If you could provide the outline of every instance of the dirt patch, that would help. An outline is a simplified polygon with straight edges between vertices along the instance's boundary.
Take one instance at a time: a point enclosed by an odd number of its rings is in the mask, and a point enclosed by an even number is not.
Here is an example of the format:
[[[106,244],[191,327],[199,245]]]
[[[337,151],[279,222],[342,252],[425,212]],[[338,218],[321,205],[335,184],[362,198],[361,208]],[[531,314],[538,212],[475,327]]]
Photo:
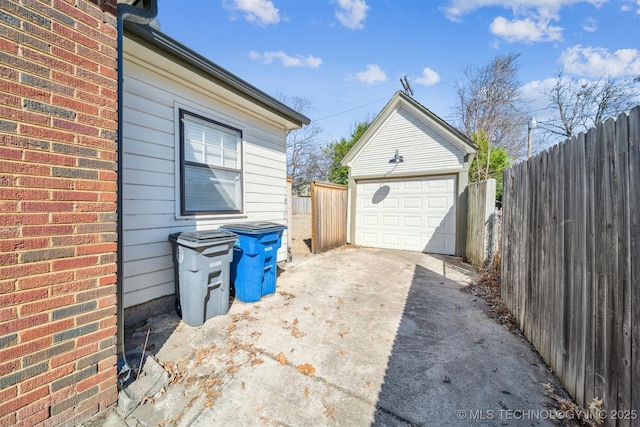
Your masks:
[[[292,233],[292,256],[294,260],[309,256],[311,253],[310,247],[311,247],[311,214],[299,214],[293,216],[292,224],[289,226]]]

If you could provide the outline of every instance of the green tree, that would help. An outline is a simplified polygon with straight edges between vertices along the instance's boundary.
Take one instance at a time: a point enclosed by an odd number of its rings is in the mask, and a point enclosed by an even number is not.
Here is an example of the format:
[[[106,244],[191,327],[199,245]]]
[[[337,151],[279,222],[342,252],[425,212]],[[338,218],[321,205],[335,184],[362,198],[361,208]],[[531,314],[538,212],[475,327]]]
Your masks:
[[[365,121],[357,124],[355,128],[352,132],[349,139],[341,138],[340,141],[330,143],[327,148],[327,154],[331,160],[328,173],[328,178],[330,182],[338,184],[347,185],[348,183],[348,168],[341,165],[342,160],[348,152],[365,132],[371,123],[370,121]]]
[[[492,178],[496,179],[496,200],[501,202],[503,191],[503,172],[506,168],[510,167],[512,163],[506,148],[502,147],[490,146],[487,136],[483,132],[475,133],[471,136],[472,140],[478,145],[478,151],[469,171],[469,182],[477,182]],[[489,160],[489,165],[487,169],[487,160]]]

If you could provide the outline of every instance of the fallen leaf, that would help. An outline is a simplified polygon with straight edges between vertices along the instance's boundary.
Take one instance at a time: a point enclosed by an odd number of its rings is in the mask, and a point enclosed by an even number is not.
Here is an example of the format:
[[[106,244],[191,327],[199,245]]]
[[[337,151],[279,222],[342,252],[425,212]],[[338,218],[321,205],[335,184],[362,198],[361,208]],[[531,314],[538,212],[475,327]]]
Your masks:
[[[279,291],[278,293],[282,296],[283,296],[285,300],[289,300],[296,297],[294,296],[296,295],[283,291]]]
[[[368,382],[366,383],[369,388],[373,388],[373,384],[374,383]]]
[[[324,404],[325,410],[323,414],[327,417],[329,417],[335,420],[336,415],[335,413],[335,409],[327,404],[325,402]]]
[[[311,308],[307,306],[308,307],[304,307],[304,310],[307,311]]]
[[[253,366],[264,363],[264,361],[263,360],[259,358],[256,358],[251,361],[251,366]]]
[[[307,386],[304,390],[304,394],[306,399],[310,398],[309,397],[309,395],[310,391],[308,387]]]
[[[205,408],[212,407],[214,404],[214,402],[210,400],[206,400],[203,405]]]
[[[221,379],[217,378],[209,377],[204,383],[204,385],[205,387],[210,388],[221,383],[222,381]]]
[[[236,365],[234,366],[230,366],[232,367],[228,368],[227,372],[231,373],[235,373],[236,372],[240,369],[240,365]]]
[[[315,373],[315,368],[310,364],[303,364],[297,366],[298,371],[306,375],[313,376]]]
[[[342,338],[344,338],[345,334],[344,332],[339,332],[338,335]]]
[[[344,350],[340,349],[339,352],[339,353],[342,357],[345,353]]]
[[[281,365],[285,365],[287,363],[287,359],[285,355],[281,352],[282,353],[278,354],[277,359],[281,364]]]
[[[305,336],[306,334],[302,332],[296,327],[294,327],[291,332],[291,335],[297,338],[300,338]]]
[[[293,325],[297,325],[299,322],[297,318],[295,318],[293,322]]]
[[[241,382],[241,385],[240,386],[242,390],[245,390],[246,386],[245,388],[245,382]]]

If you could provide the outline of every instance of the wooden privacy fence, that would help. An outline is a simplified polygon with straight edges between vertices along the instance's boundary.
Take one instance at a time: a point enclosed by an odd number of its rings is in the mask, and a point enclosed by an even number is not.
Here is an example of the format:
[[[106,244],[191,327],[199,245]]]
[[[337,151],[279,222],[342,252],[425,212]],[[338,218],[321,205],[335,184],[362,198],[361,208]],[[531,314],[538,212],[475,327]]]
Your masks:
[[[342,185],[318,182],[312,182],[311,188],[312,212],[312,227],[311,250],[314,255],[346,244],[347,204],[347,187]]]
[[[580,405],[587,406],[596,397],[602,399],[606,426],[639,425],[625,411],[640,411],[640,106],[629,113],[610,119],[594,128],[507,170],[504,174],[502,241],[501,294],[525,334]]]
[[[490,179],[485,181],[477,182],[469,184],[467,188],[468,200],[467,223],[467,236],[465,256],[472,265],[483,267],[492,259],[496,249],[497,235],[495,202],[496,198],[496,179]]]
[[[300,196],[292,195],[291,198],[292,212],[294,215],[303,214],[311,214],[311,196]]]

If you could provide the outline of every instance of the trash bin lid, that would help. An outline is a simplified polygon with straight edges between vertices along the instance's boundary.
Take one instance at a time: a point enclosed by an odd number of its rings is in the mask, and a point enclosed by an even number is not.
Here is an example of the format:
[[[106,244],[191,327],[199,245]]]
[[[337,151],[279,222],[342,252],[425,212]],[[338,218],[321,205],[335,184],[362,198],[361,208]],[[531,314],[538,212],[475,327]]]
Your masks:
[[[287,228],[286,226],[277,223],[265,221],[253,221],[243,223],[229,224],[222,226],[221,229],[229,230],[238,232],[257,233],[280,230],[283,230]]]
[[[169,237],[170,240],[186,246],[194,247],[195,246],[201,246],[211,244],[221,243],[225,241],[237,240],[238,236],[234,233],[223,230],[205,230],[201,231],[182,232],[171,234]]]

